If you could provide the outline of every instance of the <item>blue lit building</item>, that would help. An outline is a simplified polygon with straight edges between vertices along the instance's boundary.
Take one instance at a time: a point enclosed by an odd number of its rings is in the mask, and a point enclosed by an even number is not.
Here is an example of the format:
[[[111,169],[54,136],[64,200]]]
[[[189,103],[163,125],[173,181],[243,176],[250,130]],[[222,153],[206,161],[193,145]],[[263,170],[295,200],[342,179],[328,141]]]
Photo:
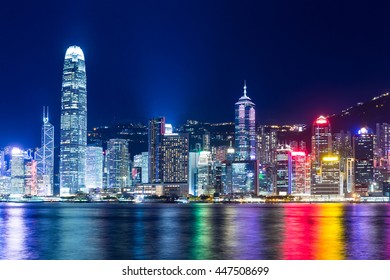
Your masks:
[[[37,194],[39,195],[48,196],[53,195],[54,181],[54,126],[49,122],[48,109],[44,108],[43,113],[43,122],[41,130],[41,147],[36,151],[35,155],[35,159],[37,163]]]
[[[148,152],[149,160],[148,165],[149,179],[149,183],[161,183],[163,178],[162,177],[161,154],[161,145],[163,136],[165,133],[165,117],[158,117],[150,120],[149,119],[148,136]]]
[[[60,191],[61,195],[66,194],[76,194],[80,189],[85,187],[86,148],[87,146],[87,90],[86,71],[84,55],[82,49],[77,46],[71,46],[66,51],[63,70],[61,108],[60,150]]]
[[[88,145],[86,152],[86,170],[85,185],[87,189],[86,192],[87,192],[91,189],[103,189],[103,147]]]
[[[107,158],[108,188],[127,188],[130,184],[131,180],[130,169],[130,156],[128,148],[128,140],[124,139],[110,139],[107,144]]]

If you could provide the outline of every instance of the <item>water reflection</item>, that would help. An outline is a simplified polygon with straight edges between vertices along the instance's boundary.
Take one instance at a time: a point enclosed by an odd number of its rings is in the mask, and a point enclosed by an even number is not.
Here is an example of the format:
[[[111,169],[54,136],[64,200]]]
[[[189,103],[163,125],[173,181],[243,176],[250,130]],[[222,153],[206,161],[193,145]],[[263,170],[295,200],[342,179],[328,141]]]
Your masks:
[[[275,204],[233,205],[189,204],[185,205],[151,204],[134,205],[128,204],[44,204],[35,205],[2,203],[0,207],[0,259],[113,259],[284,259],[290,260],[307,259],[335,260],[342,259],[390,259],[390,204]]]
[[[1,254],[3,259],[24,259],[28,258],[29,253],[26,249],[25,243],[26,235],[26,228],[24,222],[24,217],[23,217],[25,210],[23,207],[17,207],[11,204],[11,207],[7,208],[2,215],[4,217],[2,222],[4,225],[1,232],[2,246]]]
[[[318,204],[318,214],[317,218],[318,222],[318,226],[314,228],[316,228],[316,240],[313,246],[315,247],[314,259],[327,260],[339,260],[345,258],[344,242],[343,238],[344,234],[343,223],[343,204]]]
[[[315,258],[315,253],[313,249],[313,244],[316,240],[316,233],[315,229],[318,227],[318,223],[315,217],[318,216],[319,208],[311,205],[303,204],[289,204],[284,207],[286,213],[284,223],[285,224],[284,237],[282,248],[282,259],[309,260]]]

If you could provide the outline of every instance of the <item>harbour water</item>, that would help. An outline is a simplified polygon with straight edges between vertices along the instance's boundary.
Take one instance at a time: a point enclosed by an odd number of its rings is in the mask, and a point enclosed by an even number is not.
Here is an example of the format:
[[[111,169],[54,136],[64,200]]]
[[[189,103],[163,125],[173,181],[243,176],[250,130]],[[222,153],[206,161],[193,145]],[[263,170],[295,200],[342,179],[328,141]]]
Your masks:
[[[0,259],[20,260],[24,259],[31,260],[167,260],[173,259],[186,260],[234,259],[241,260],[258,259],[267,260],[310,259],[325,260],[353,259],[370,260],[390,260],[390,204],[382,203],[352,204],[334,203],[312,204],[299,203],[265,204],[159,204],[82,203],[0,203]]]

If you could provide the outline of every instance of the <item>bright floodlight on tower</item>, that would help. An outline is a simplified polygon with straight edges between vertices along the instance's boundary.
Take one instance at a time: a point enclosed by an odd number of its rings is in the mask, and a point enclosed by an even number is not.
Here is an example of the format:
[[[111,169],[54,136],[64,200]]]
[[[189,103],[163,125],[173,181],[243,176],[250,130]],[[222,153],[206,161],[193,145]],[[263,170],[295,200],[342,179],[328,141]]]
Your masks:
[[[358,132],[358,134],[367,134],[368,133],[368,129],[364,127],[362,127]]]
[[[13,147],[12,151],[11,152],[12,155],[21,155],[22,154],[22,150],[21,149],[17,147]]]

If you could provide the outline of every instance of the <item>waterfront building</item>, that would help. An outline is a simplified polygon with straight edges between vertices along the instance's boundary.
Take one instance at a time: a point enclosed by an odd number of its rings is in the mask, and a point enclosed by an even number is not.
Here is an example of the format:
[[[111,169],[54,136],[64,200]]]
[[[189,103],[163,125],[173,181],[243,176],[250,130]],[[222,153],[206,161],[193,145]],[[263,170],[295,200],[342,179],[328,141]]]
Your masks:
[[[277,132],[275,129],[262,125],[258,127],[257,132],[257,159],[259,160],[260,164],[266,165],[273,164],[275,161],[276,156],[275,154],[277,146],[278,141],[277,138]]]
[[[130,155],[128,149],[128,140],[124,139],[110,139],[107,144],[107,158],[108,188],[127,188],[130,184]]]
[[[162,138],[165,133],[165,117],[158,117],[153,119],[149,120],[148,133],[148,141],[149,149],[148,147],[149,164],[148,162],[149,182],[152,183],[162,183],[161,156],[161,146]]]
[[[5,154],[3,150],[0,150],[0,177],[5,176],[6,169]]]
[[[48,108],[43,107],[43,121],[41,131],[41,147],[36,151],[35,156],[36,165],[37,171],[37,194],[41,196],[49,196],[53,195],[54,183],[54,127],[49,121],[49,115]]]
[[[142,169],[141,182],[144,184],[149,182],[149,159],[148,152],[142,152],[142,163],[141,167]]]
[[[143,173],[142,168],[142,162],[143,158],[142,154],[137,154],[139,155],[134,155],[133,160],[133,166],[131,170],[132,186],[143,183],[142,182],[142,177]]]
[[[200,151],[196,150],[189,152],[188,173],[188,180],[189,194],[197,196],[197,191],[198,191],[197,187],[198,183],[198,165],[199,161]]]
[[[86,152],[86,169],[85,184],[86,188],[85,192],[87,192],[91,189],[103,189],[103,147],[88,145]]]
[[[138,155],[134,155],[133,160],[133,167],[142,167],[142,154],[136,154]]]
[[[278,195],[286,195],[291,194],[291,189],[290,180],[289,176],[291,172],[289,172],[289,159],[291,151],[291,147],[288,145],[279,145],[276,150],[275,174],[274,186],[276,187],[274,192]]]
[[[199,154],[197,168],[198,173],[197,174],[197,190],[196,192],[197,196],[204,195],[209,195],[214,194],[215,190],[212,183],[212,163],[211,152],[209,151],[201,151]]]
[[[234,194],[247,195],[258,195],[259,191],[258,176],[258,172],[259,166],[257,160],[246,160],[236,161],[236,160],[231,163],[232,181],[232,191]]]
[[[7,195],[11,193],[11,177],[7,176],[0,176],[0,195]]]
[[[27,195],[38,195],[38,184],[37,167],[37,163],[35,160],[31,159],[25,162],[25,192],[23,192]]]
[[[343,186],[341,178],[340,167],[340,157],[336,155],[328,155],[322,157],[321,164],[321,172],[320,181],[316,183],[316,184],[312,186],[312,195],[318,195],[337,196],[343,194]]]
[[[131,169],[131,182],[133,187],[142,183],[142,168],[140,167],[133,166]]]
[[[362,195],[366,195],[368,192],[373,182],[374,172],[374,135],[370,129],[366,128],[361,128],[358,132],[353,138],[353,154],[355,161],[355,193]]]
[[[332,142],[331,125],[328,119],[323,116],[319,116],[314,122],[312,127],[311,144],[311,160],[312,166],[311,171],[311,182],[313,186],[317,184],[321,183],[321,159],[326,156],[332,153]]]
[[[25,174],[24,157],[25,157],[22,150],[18,148],[14,147],[11,152],[11,160],[10,164],[11,176],[11,183],[10,194],[23,195],[25,194]]]
[[[247,95],[247,87],[245,81],[244,86],[244,94],[235,104],[235,145],[237,160],[254,160],[256,157],[256,145],[255,110],[255,105]]]
[[[354,193],[355,191],[355,159],[353,158],[347,158],[346,161],[345,175],[345,179],[346,185],[345,194],[350,195]]]
[[[213,184],[215,189],[215,193],[219,194],[218,195],[218,196],[224,191],[223,184],[223,167],[221,162],[217,161],[213,161]]]
[[[166,133],[170,130],[166,130],[165,136],[163,135],[161,143],[161,161],[162,179],[163,183],[188,183],[188,171],[189,149],[189,139],[188,134],[184,133]]]
[[[318,167],[321,162],[322,157],[332,153],[332,142],[331,125],[328,119],[323,116],[319,116],[315,121],[312,128],[312,154],[311,152],[312,159],[312,163]]]
[[[60,191],[61,195],[66,194],[76,194],[80,189],[85,187],[85,172],[86,158],[87,136],[87,88],[86,71],[84,55],[82,49],[77,46],[71,46],[66,51],[63,70],[61,105],[61,118],[60,141],[60,165],[59,169],[60,177]]]
[[[309,169],[310,163],[306,154],[304,151],[291,151],[289,154],[289,176],[288,174],[289,182],[289,188],[290,190],[289,194],[298,195],[310,195],[310,167]]]

